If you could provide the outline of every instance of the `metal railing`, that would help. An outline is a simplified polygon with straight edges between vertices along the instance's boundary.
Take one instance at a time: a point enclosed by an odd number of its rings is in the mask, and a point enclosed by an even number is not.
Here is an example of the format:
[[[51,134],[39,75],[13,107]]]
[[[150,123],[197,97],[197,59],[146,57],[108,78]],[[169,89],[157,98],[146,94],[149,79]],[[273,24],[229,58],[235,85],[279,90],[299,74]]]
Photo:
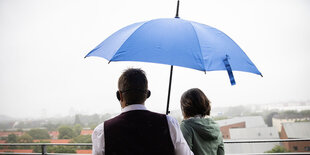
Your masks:
[[[33,155],[37,155],[42,154],[40,155],[55,154],[60,154],[60,153],[47,153],[47,151],[46,147],[49,146],[92,146],[92,143],[1,143],[0,146],[40,146],[41,148],[41,153],[22,153],[0,152],[0,155],[5,154],[18,155],[22,154]],[[304,138],[300,139],[268,139],[260,140],[262,139],[256,140],[224,140],[225,145],[226,144],[241,143],[264,143],[283,142],[299,142],[310,141],[310,138]],[[250,153],[240,154],[243,155],[291,155],[295,154],[302,155],[310,155],[310,152],[288,152],[286,153]],[[67,153],[68,154],[73,154],[71,153]],[[64,153],[62,153],[61,154],[66,154]]]

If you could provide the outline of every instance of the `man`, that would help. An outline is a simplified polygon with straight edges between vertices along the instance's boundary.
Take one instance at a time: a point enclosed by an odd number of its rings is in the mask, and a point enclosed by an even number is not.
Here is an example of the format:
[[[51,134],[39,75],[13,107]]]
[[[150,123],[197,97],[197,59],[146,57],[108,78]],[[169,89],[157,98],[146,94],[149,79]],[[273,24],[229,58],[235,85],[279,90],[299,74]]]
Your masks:
[[[145,100],[149,97],[151,93],[148,89],[148,82],[143,70],[131,68],[124,71],[120,77],[118,83],[118,90],[116,94],[122,108],[122,113],[119,115],[97,126],[92,134],[93,150],[93,155],[170,155],[190,155],[194,154],[190,150],[183,136],[178,123],[176,120],[169,116],[148,111],[144,105]]]

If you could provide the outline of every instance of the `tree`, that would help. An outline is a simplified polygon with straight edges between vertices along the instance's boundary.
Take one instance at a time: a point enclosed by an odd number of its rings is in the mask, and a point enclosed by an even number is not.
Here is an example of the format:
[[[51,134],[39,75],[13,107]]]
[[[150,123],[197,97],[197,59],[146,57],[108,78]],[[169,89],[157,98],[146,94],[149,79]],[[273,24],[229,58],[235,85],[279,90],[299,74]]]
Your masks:
[[[76,151],[74,147],[72,146],[47,146],[46,149],[48,153],[76,153]],[[41,153],[42,151],[41,147],[34,147],[33,150],[33,152],[37,153]]]
[[[277,112],[269,112],[268,114],[264,116],[264,120],[266,124],[270,127],[272,127],[272,118],[275,117],[273,116],[278,114],[278,112]]]
[[[18,142],[21,143],[32,143],[33,142],[33,138],[28,134],[26,133],[24,134],[18,138]]]
[[[18,137],[14,134],[10,134],[9,133],[8,138],[6,142],[7,143],[17,143],[17,139]]]
[[[80,135],[82,128],[83,127],[79,124],[77,124],[73,127],[74,135],[75,137]]]
[[[62,126],[58,129],[59,133],[58,139],[70,139],[74,137],[74,133],[72,129],[73,128],[71,128],[68,126]]]
[[[32,138],[37,139],[50,139],[50,137],[47,130],[45,129],[31,129],[31,130],[27,132]]]
[[[76,151],[74,147],[72,146],[56,146],[56,148],[55,146],[51,152],[56,153],[76,153]]]
[[[276,146],[272,148],[272,150],[264,152],[267,153],[279,153],[288,152],[283,146],[277,145]]]
[[[91,135],[80,135],[74,138],[73,139],[73,143],[92,143]],[[79,146],[80,149],[90,149],[93,147],[89,146]]]
[[[76,117],[75,118],[74,125],[78,124],[82,124],[82,123],[78,114],[74,116]]]
[[[48,131],[53,131],[57,130],[57,129],[59,126],[59,124],[55,124],[48,122],[50,123],[45,124],[44,127],[47,128]]]
[[[92,142],[91,137],[91,135],[80,135],[78,136],[74,138],[73,137],[73,142],[76,143],[91,143]]]

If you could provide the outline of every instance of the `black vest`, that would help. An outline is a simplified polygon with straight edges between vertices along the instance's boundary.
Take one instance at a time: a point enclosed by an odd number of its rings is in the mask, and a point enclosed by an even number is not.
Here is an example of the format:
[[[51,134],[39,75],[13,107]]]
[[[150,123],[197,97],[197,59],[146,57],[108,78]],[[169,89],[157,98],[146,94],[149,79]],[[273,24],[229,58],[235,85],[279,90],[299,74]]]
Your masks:
[[[174,155],[174,147],[171,139],[167,120],[166,115],[156,113],[145,110],[135,110],[131,111],[125,112],[116,117],[111,119],[104,122],[105,151],[105,155]]]

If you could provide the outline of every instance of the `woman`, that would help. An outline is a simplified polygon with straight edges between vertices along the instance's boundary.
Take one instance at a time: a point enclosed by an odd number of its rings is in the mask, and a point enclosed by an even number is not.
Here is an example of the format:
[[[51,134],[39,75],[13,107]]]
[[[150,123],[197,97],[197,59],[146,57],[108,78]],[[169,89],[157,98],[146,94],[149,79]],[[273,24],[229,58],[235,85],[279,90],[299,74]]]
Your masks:
[[[182,95],[181,100],[181,106],[182,112],[184,119],[182,122],[180,127],[184,137],[193,153],[196,155],[220,155],[224,154],[224,146],[221,132],[218,125],[209,117],[211,108],[210,106],[210,102],[203,92],[199,88],[194,88],[187,91]]]

